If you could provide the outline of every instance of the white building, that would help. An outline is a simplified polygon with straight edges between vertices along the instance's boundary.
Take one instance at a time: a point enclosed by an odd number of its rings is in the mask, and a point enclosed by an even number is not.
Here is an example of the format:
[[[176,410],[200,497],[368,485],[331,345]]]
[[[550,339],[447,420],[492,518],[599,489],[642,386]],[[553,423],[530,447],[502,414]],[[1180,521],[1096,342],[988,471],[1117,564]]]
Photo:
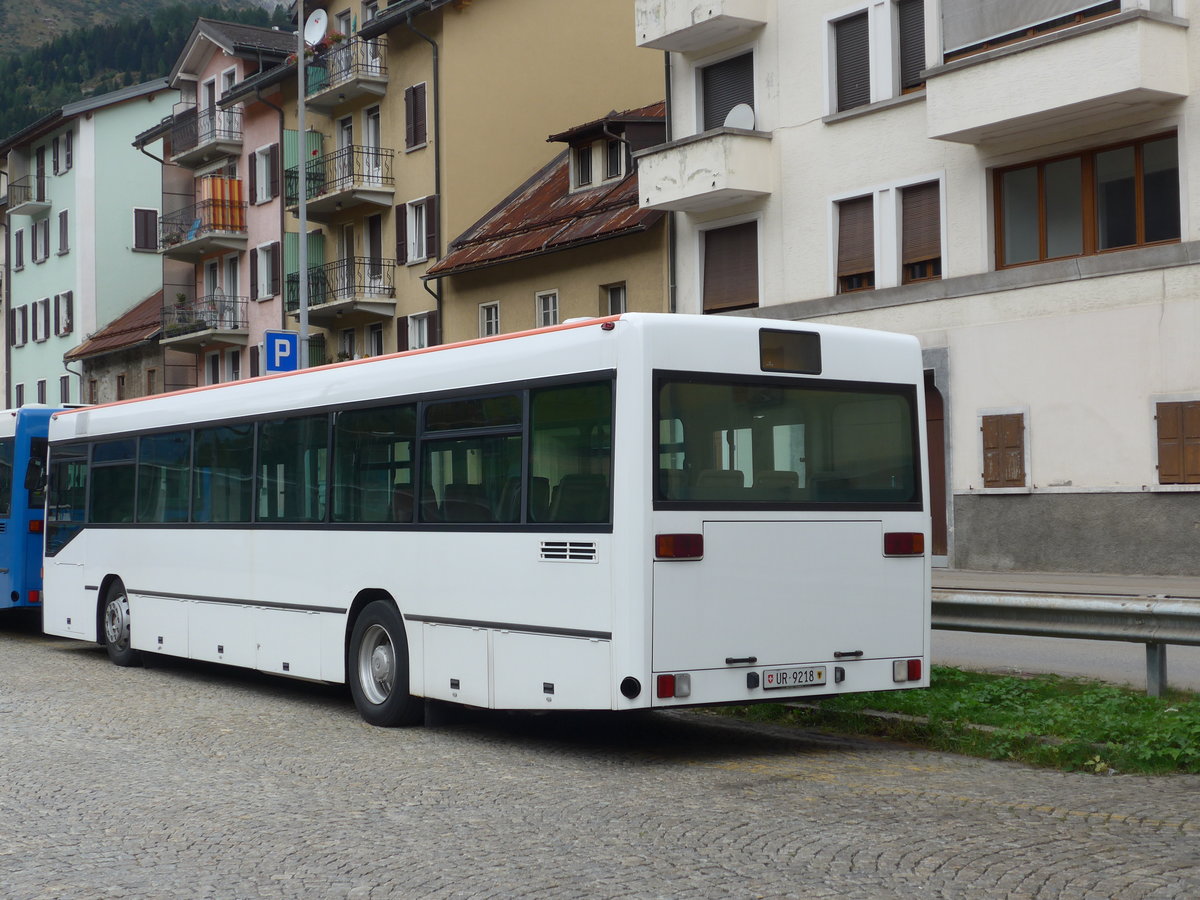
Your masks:
[[[1200,574],[1200,353],[1200,147],[1200,101],[1190,98],[1190,82],[1200,63],[1200,0],[805,0],[714,0],[698,8],[689,0],[636,0],[636,43],[669,53],[669,142],[638,154],[641,204],[673,212],[675,307],[681,312],[727,312],[865,326],[915,333],[924,344],[931,423],[932,453],[936,560],[962,568]]]

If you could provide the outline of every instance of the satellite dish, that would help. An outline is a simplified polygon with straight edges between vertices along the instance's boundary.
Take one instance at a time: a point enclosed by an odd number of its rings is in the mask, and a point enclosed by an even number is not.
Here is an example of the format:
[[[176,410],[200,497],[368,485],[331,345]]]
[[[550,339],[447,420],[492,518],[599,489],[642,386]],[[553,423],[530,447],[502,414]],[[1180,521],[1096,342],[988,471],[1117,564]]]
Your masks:
[[[724,127],[737,128],[747,130],[753,130],[755,119],[753,107],[745,103],[739,103],[732,108],[724,120]]]
[[[311,45],[318,43],[327,33],[328,20],[326,11],[319,8],[313,11],[307,18],[303,31],[305,42]]]

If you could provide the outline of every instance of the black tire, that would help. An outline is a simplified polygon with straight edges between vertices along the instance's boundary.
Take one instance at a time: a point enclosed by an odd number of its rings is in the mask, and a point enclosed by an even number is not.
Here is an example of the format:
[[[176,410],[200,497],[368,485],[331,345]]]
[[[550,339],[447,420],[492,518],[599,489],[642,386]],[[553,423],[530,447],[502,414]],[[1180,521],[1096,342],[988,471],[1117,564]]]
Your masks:
[[[409,694],[409,667],[408,650],[402,618],[393,604],[377,599],[366,606],[356,620],[351,635],[347,658],[347,677],[356,707],[364,720],[374,726],[387,727],[421,724],[424,718],[424,701]]]
[[[141,665],[142,660],[141,652],[132,648],[129,606],[125,588],[119,579],[110,584],[100,611],[100,629],[109,658],[117,666],[125,667]]]

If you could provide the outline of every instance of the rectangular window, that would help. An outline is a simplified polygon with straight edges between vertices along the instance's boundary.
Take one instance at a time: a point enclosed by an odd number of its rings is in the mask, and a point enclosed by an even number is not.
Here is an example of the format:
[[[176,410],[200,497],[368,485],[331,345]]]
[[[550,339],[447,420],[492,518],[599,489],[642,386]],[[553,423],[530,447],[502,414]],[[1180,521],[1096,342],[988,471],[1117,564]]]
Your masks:
[[[574,148],[575,176],[575,184],[580,187],[590,185],[592,181],[592,163],[593,149],[589,143],[587,146]]]
[[[901,188],[900,192],[902,209],[901,214],[902,235],[901,241],[902,284],[939,278],[941,274],[940,219],[939,182],[928,183]]]
[[[421,262],[429,258],[430,254],[427,240],[431,227],[429,219],[430,206],[428,198],[407,203],[407,224],[406,228],[407,238],[407,263]]]
[[[73,292],[69,291],[55,295],[54,301],[54,335],[63,336],[71,334],[73,330]]]
[[[61,210],[58,214],[58,255],[63,255],[69,252],[70,246],[69,217],[69,210]]]
[[[55,175],[61,174],[62,170],[60,160],[60,139],[56,135],[52,140],[51,144],[52,152],[52,169]]]
[[[351,360],[355,358],[357,354],[356,345],[356,330],[352,328],[341,330],[339,336],[339,347],[338,360]]]
[[[984,467],[983,480],[985,488],[1001,488],[1022,487],[1026,486],[1026,475],[1024,429],[1024,413],[987,415],[981,416]]]
[[[45,342],[50,336],[50,298],[43,298],[38,300],[32,305],[33,331],[32,337],[35,342]]]
[[[703,269],[703,309],[705,313],[752,307],[759,303],[758,254],[757,246],[758,226],[756,220],[726,227],[707,230],[702,233]]]
[[[250,299],[260,301],[270,299],[278,294],[280,289],[282,261],[281,256],[281,247],[279,241],[268,244],[264,244],[252,249],[250,253]]]
[[[412,522],[414,518],[413,450],[415,441],[416,411],[413,405],[338,412],[334,426],[332,519],[336,522]]]
[[[734,107],[744,103],[754,109],[754,76],[753,53],[745,53],[735,57],[703,67],[700,71],[700,90],[702,101],[702,124],[705,131],[724,126],[727,117]]]
[[[606,144],[606,178],[610,179],[620,177],[623,173],[624,168],[623,164],[624,160],[624,146],[622,142],[618,140],[608,140]]]
[[[189,507],[189,478],[191,463],[191,434],[188,430],[142,437],[139,442],[137,522],[187,522]]]
[[[16,384],[14,387],[14,405],[19,408],[25,404],[25,388],[24,384]]]
[[[500,334],[499,317],[499,302],[484,303],[479,305],[479,336],[483,338]]]
[[[1087,3],[1082,0],[1024,0],[1020,2],[996,2],[982,3],[978,0],[943,0],[941,7],[944,55],[946,61],[1029,39],[1091,20],[1120,12],[1122,7],[1120,0]],[[1170,13],[1171,3],[1151,3],[1151,7]]]
[[[279,195],[279,144],[273,144],[254,151],[249,170],[250,185],[249,190],[253,202],[257,204],[265,203]]]
[[[28,319],[29,311],[28,307],[23,305],[12,310],[10,316],[10,339],[13,347],[24,346],[28,340]]]
[[[611,442],[613,411],[611,383],[603,382],[548,388],[530,392],[530,449],[528,467],[529,487],[526,510],[529,522],[605,523],[610,521],[610,498],[612,475],[612,453]]]
[[[49,488],[50,492],[46,515],[46,556],[54,556],[80,530],[85,517],[88,489],[87,481],[88,471],[87,448],[82,446],[56,445],[53,450],[50,466]]]
[[[412,150],[424,146],[427,140],[426,107],[426,83],[421,83],[405,88],[404,96],[406,132],[405,141],[406,150]]]
[[[70,376],[64,375],[59,377],[59,400],[60,404],[65,405],[71,403]]]
[[[266,421],[258,425],[258,501],[256,517],[258,521],[291,522],[319,522],[325,519],[327,457],[328,453],[328,416],[321,414]]]
[[[88,521],[96,523],[128,523],[134,520],[136,465],[136,443],[134,439],[118,439],[98,442],[92,446],[92,457],[90,495],[88,510]]]
[[[45,405],[47,401],[48,390],[47,381],[44,379],[39,379],[36,383],[36,387],[37,403]]]
[[[67,131],[64,136],[65,144],[65,170],[68,171],[73,167],[73,131]]]
[[[1164,402],[1156,404],[1156,414],[1158,449],[1158,484],[1200,484],[1200,401]]]
[[[123,372],[116,376],[116,400],[121,401],[126,399],[126,376]]]
[[[897,42],[899,62],[899,86],[901,93],[917,90],[923,87],[925,82],[921,75],[922,71],[925,67],[925,43],[924,0],[897,0],[896,11]]]
[[[13,270],[21,270],[24,268],[24,245],[25,229],[19,228],[14,231],[13,246]]]
[[[49,218],[35,222],[32,226],[31,231],[32,242],[31,253],[34,263],[40,263],[49,258]]]
[[[620,283],[602,287],[604,301],[601,315],[618,315],[627,311],[627,296],[625,283]]]
[[[429,347],[429,314],[421,314],[407,317],[407,349],[414,350]]]
[[[384,346],[383,327],[382,323],[374,323],[367,326],[366,337],[366,351],[369,356],[379,356],[384,354]]]
[[[1175,134],[997,170],[995,177],[997,265],[1003,267],[1180,240],[1178,149]]]
[[[872,289],[875,283],[875,269],[873,196],[851,199],[837,203],[838,221],[837,273],[838,293]]]
[[[221,380],[220,375],[220,352],[214,352],[207,355],[205,361],[206,375],[208,384],[219,384]]]
[[[154,209],[135,208],[133,212],[134,218],[134,250],[154,251],[158,250],[158,211]]]
[[[233,426],[221,426],[196,430],[194,434],[194,452],[192,474],[191,521],[196,522],[250,522],[254,466],[254,430],[252,424],[240,424]]]
[[[557,325],[559,321],[559,300],[557,291],[548,291],[535,294],[537,313],[537,327],[543,327]]]
[[[865,11],[833,23],[834,35],[836,109],[842,111],[871,103],[869,19],[869,14]]]

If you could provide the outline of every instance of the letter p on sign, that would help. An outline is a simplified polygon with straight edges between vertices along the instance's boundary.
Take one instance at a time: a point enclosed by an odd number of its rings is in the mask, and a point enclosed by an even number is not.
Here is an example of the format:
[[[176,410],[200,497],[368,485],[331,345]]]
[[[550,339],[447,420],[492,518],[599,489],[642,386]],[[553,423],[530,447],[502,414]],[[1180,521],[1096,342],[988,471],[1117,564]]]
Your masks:
[[[298,333],[285,331],[264,331],[265,372],[283,372],[294,371],[299,368],[300,342]]]

